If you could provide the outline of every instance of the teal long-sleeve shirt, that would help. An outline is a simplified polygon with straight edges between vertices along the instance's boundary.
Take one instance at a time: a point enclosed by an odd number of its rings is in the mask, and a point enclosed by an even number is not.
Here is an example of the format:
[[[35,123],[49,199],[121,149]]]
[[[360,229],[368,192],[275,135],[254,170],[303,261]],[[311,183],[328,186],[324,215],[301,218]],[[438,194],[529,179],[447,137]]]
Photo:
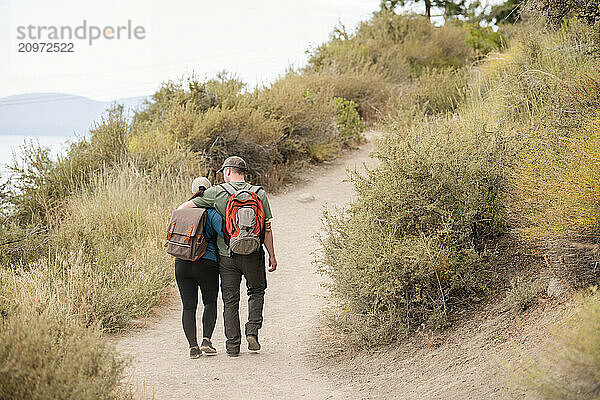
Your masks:
[[[206,210],[207,216],[204,229],[204,236],[208,243],[206,252],[201,258],[209,259],[217,262],[217,248],[216,243],[219,237],[223,240],[223,220],[220,214],[214,209],[211,208]]]

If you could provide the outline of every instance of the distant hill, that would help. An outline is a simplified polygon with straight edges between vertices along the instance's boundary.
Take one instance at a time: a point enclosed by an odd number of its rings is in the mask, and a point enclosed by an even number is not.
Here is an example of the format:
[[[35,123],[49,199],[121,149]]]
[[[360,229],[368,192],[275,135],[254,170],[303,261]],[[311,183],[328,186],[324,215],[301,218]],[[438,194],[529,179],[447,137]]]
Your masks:
[[[105,102],[93,100],[85,97],[56,93],[31,93],[0,98],[0,135],[57,136],[86,135],[89,131],[93,122],[99,120],[102,114],[113,102]],[[123,104],[127,110],[133,110],[140,106],[147,96],[118,99],[115,103]]]

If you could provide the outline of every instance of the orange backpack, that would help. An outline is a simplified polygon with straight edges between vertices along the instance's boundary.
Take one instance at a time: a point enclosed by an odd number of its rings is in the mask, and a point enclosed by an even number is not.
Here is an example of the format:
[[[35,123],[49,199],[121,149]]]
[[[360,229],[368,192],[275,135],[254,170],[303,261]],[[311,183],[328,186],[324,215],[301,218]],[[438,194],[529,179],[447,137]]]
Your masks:
[[[224,236],[225,242],[229,247],[230,251],[235,254],[247,255],[259,250],[264,241],[265,227],[265,213],[261,202],[257,194],[259,190],[264,190],[259,186],[252,186],[251,188],[238,190],[230,183],[226,183],[221,185],[226,192],[230,195],[226,209]]]

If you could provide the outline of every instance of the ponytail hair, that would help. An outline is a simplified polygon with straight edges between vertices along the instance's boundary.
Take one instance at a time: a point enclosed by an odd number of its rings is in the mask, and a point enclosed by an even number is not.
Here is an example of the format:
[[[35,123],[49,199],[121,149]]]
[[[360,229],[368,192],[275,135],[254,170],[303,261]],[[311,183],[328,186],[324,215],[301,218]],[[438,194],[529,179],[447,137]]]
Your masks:
[[[206,189],[205,186],[201,185],[200,187],[199,185],[198,191],[187,201],[190,201],[198,197],[203,197],[204,193]]]

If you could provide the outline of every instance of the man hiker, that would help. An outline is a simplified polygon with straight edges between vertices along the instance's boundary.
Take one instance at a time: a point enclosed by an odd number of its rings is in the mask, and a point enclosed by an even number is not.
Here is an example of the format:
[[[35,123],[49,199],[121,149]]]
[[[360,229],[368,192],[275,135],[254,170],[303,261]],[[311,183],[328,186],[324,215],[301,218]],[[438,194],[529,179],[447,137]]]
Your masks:
[[[193,207],[214,208],[224,219],[225,239],[217,235],[217,245],[219,253],[219,268],[222,296],[224,304],[224,321],[227,353],[230,357],[239,355],[241,340],[239,313],[240,287],[241,277],[245,277],[248,296],[248,320],[245,326],[245,333],[249,350],[258,351],[261,347],[258,340],[258,331],[262,327],[264,296],[266,286],[265,255],[262,244],[266,247],[269,255],[269,272],[275,271],[277,267],[271,225],[272,215],[266,192],[262,188],[245,182],[245,176],[248,170],[246,162],[241,157],[233,156],[226,159],[218,172],[223,173],[225,183],[208,188],[202,197],[197,197],[181,205],[182,208]]]

